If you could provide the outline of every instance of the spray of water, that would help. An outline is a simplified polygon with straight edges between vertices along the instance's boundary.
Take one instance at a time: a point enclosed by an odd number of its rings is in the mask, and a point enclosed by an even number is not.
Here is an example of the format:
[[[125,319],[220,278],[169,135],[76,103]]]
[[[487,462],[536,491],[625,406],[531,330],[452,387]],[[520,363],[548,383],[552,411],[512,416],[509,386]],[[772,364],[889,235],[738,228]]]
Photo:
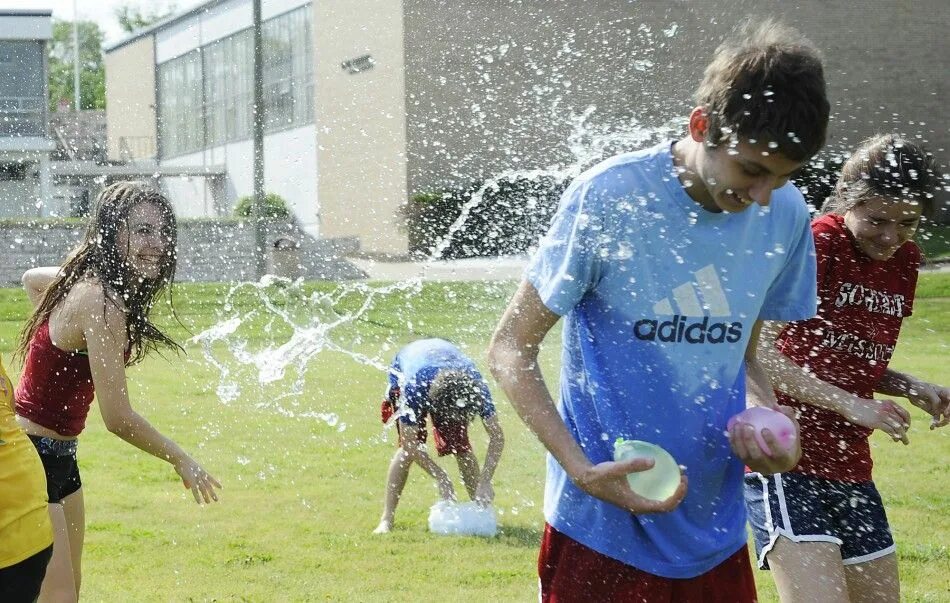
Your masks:
[[[599,160],[619,152],[640,148],[680,130],[681,123],[674,121],[651,127],[634,122],[621,129],[597,128],[589,124],[597,109],[592,106],[579,113],[566,112],[571,128],[565,144],[572,158],[566,163],[531,169],[514,169],[502,172],[487,181],[463,204],[459,215],[423,263],[417,277],[388,284],[342,283],[329,292],[304,293],[299,282],[268,276],[256,283],[239,283],[229,290],[218,322],[193,338],[193,343],[200,344],[204,357],[220,374],[216,394],[222,403],[231,404],[243,396],[242,383],[253,383],[260,400],[254,405],[276,411],[281,415],[315,417],[343,429],[335,414],[312,409],[300,409],[306,365],[320,352],[331,351],[346,355],[354,361],[378,369],[384,376],[388,370],[388,359],[373,357],[354,351],[351,344],[334,337],[342,328],[367,317],[379,300],[395,294],[413,296],[420,293],[429,269],[442,259],[453,240],[464,228],[473,211],[485,202],[486,194],[497,190],[505,182],[549,180],[558,183],[565,183]],[[265,321],[263,329],[264,343],[256,350],[250,349],[249,339],[241,335],[241,326]],[[252,309],[242,313],[236,299],[249,295],[253,301]],[[342,311],[341,299],[361,299],[354,310]],[[279,382],[281,394],[264,396],[264,387]],[[566,113],[554,104],[551,111],[552,118]],[[289,331],[291,336],[281,341],[277,334]],[[390,339],[382,351],[389,351],[394,343]]]

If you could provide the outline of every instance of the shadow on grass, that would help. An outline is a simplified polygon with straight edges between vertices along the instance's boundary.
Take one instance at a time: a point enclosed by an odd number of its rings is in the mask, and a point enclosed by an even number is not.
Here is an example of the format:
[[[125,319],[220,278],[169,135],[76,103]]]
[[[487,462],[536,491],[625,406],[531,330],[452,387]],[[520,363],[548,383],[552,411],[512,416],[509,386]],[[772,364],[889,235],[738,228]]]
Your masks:
[[[506,526],[502,525],[499,529],[498,539],[503,541],[507,544],[515,546],[534,548],[539,548],[541,540],[542,532],[540,528],[531,528],[519,526]]]

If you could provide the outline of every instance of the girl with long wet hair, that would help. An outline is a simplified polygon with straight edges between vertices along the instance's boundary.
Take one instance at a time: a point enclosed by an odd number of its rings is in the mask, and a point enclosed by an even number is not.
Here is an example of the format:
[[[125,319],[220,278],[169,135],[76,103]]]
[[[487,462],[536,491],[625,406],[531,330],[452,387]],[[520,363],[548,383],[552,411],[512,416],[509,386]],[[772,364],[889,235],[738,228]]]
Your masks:
[[[176,444],[161,434],[130,406],[125,369],[158,348],[182,349],[151,322],[148,315],[157,299],[171,287],[176,265],[177,226],[173,211],[166,197],[141,182],[120,182],[107,187],[97,199],[84,239],[60,267],[33,268],[24,273],[23,284],[35,309],[20,334],[17,351],[25,367],[14,396],[17,419],[36,447],[46,471],[50,513],[55,535],[54,550],[43,585],[40,600],[77,601],[81,580],[81,559],[84,536],[84,511],[83,492],[77,462],[77,438],[82,431],[95,394],[106,429],[134,446],[173,465],[185,487],[191,489],[197,503],[216,501],[220,484]]]
[[[771,569],[782,602],[897,602],[900,598],[896,549],[880,495],[872,478],[871,433],[879,429],[895,441],[906,443],[911,414],[894,400],[874,399],[874,393],[904,398],[931,416],[931,430],[950,423],[950,388],[888,368],[904,318],[911,316],[921,252],[912,239],[922,218],[934,214],[934,193],[939,180],[932,156],[912,140],[888,133],[866,140],[844,165],[835,190],[812,225],[818,264],[818,316],[802,322],[768,324],[762,331],[759,353],[780,402],[796,409],[801,427],[802,458],[794,470],[771,475],[747,474],[745,494],[760,567]]]

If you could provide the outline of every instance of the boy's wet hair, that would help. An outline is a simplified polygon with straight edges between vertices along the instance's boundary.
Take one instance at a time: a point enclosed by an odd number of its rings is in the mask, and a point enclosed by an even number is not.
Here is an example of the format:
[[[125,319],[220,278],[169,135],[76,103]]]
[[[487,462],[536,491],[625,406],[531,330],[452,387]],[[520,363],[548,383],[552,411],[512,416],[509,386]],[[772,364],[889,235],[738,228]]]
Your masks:
[[[462,370],[442,370],[437,374],[429,388],[428,395],[434,412],[438,413],[443,417],[460,421],[470,421],[483,407],[485,400],[481,384],[477,379],[467,372]]]
[[[827,199],[822,208],[822,214],[832,213],[842,215],[869,199],[877,197],[915,201],[921,204],[922,216],[931,217],[934,211],[934,190],[939,177],[936,171],[933,155],[920,145],[897,134],[885,134],[872,137],[863,141],[843,166],[833,194]]]
[[[716,50],[712,61],[705,70],[703,79],[695,93],[695,101],[706,110],[708,121],[706,143],[713,146],[738,139],[777,144],[777,151],[790,160],[803,161],[814,155],[824,145],[830,109],[820,54],[814,45],[797,30],[774,21],[757,23],[748,22]]]

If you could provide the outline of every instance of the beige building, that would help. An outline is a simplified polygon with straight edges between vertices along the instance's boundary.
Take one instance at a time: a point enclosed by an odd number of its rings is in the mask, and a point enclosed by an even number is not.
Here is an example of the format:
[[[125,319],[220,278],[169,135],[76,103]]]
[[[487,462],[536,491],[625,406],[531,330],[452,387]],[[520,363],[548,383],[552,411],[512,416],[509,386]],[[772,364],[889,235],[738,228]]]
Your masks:
[[[155,68],[155,45],[153,36],[142,36],[123,46],[121,52],[107,53],[104,58],[107,95],[106,115],[108,135],[108,153],[109,158],[130,161],[155,158],[157,134]]]
[[[606,154],[647,144],[658,137],[677,135],[691,107],[691,93],[711,53],[741,18],[775,16],[803,30],[824,51],[833,111],[828,153],[846,154],[862,137],[893,129],[926,141],[945,168],[950,135],[945,127],[950,16],[942,0],[890,4],[873,0],[724,1],[648,0],[263,0],[265,42],[266,190],[287,198],[304,228],[322,237],[358,236],[364,251],[401,255],[408,247],[398,210],[412,194],[469,186],[472,182],[540,173],[567,178]],[[251,193],[248,52],[251,0],[213,0],[134,35],[106,50],[109,155],[116,158],[156,157],[161,165],[226,165],[228,175],[223,190],[209,192],[198,178],[167,185],[185,216],[228,211],[237,198]]]

